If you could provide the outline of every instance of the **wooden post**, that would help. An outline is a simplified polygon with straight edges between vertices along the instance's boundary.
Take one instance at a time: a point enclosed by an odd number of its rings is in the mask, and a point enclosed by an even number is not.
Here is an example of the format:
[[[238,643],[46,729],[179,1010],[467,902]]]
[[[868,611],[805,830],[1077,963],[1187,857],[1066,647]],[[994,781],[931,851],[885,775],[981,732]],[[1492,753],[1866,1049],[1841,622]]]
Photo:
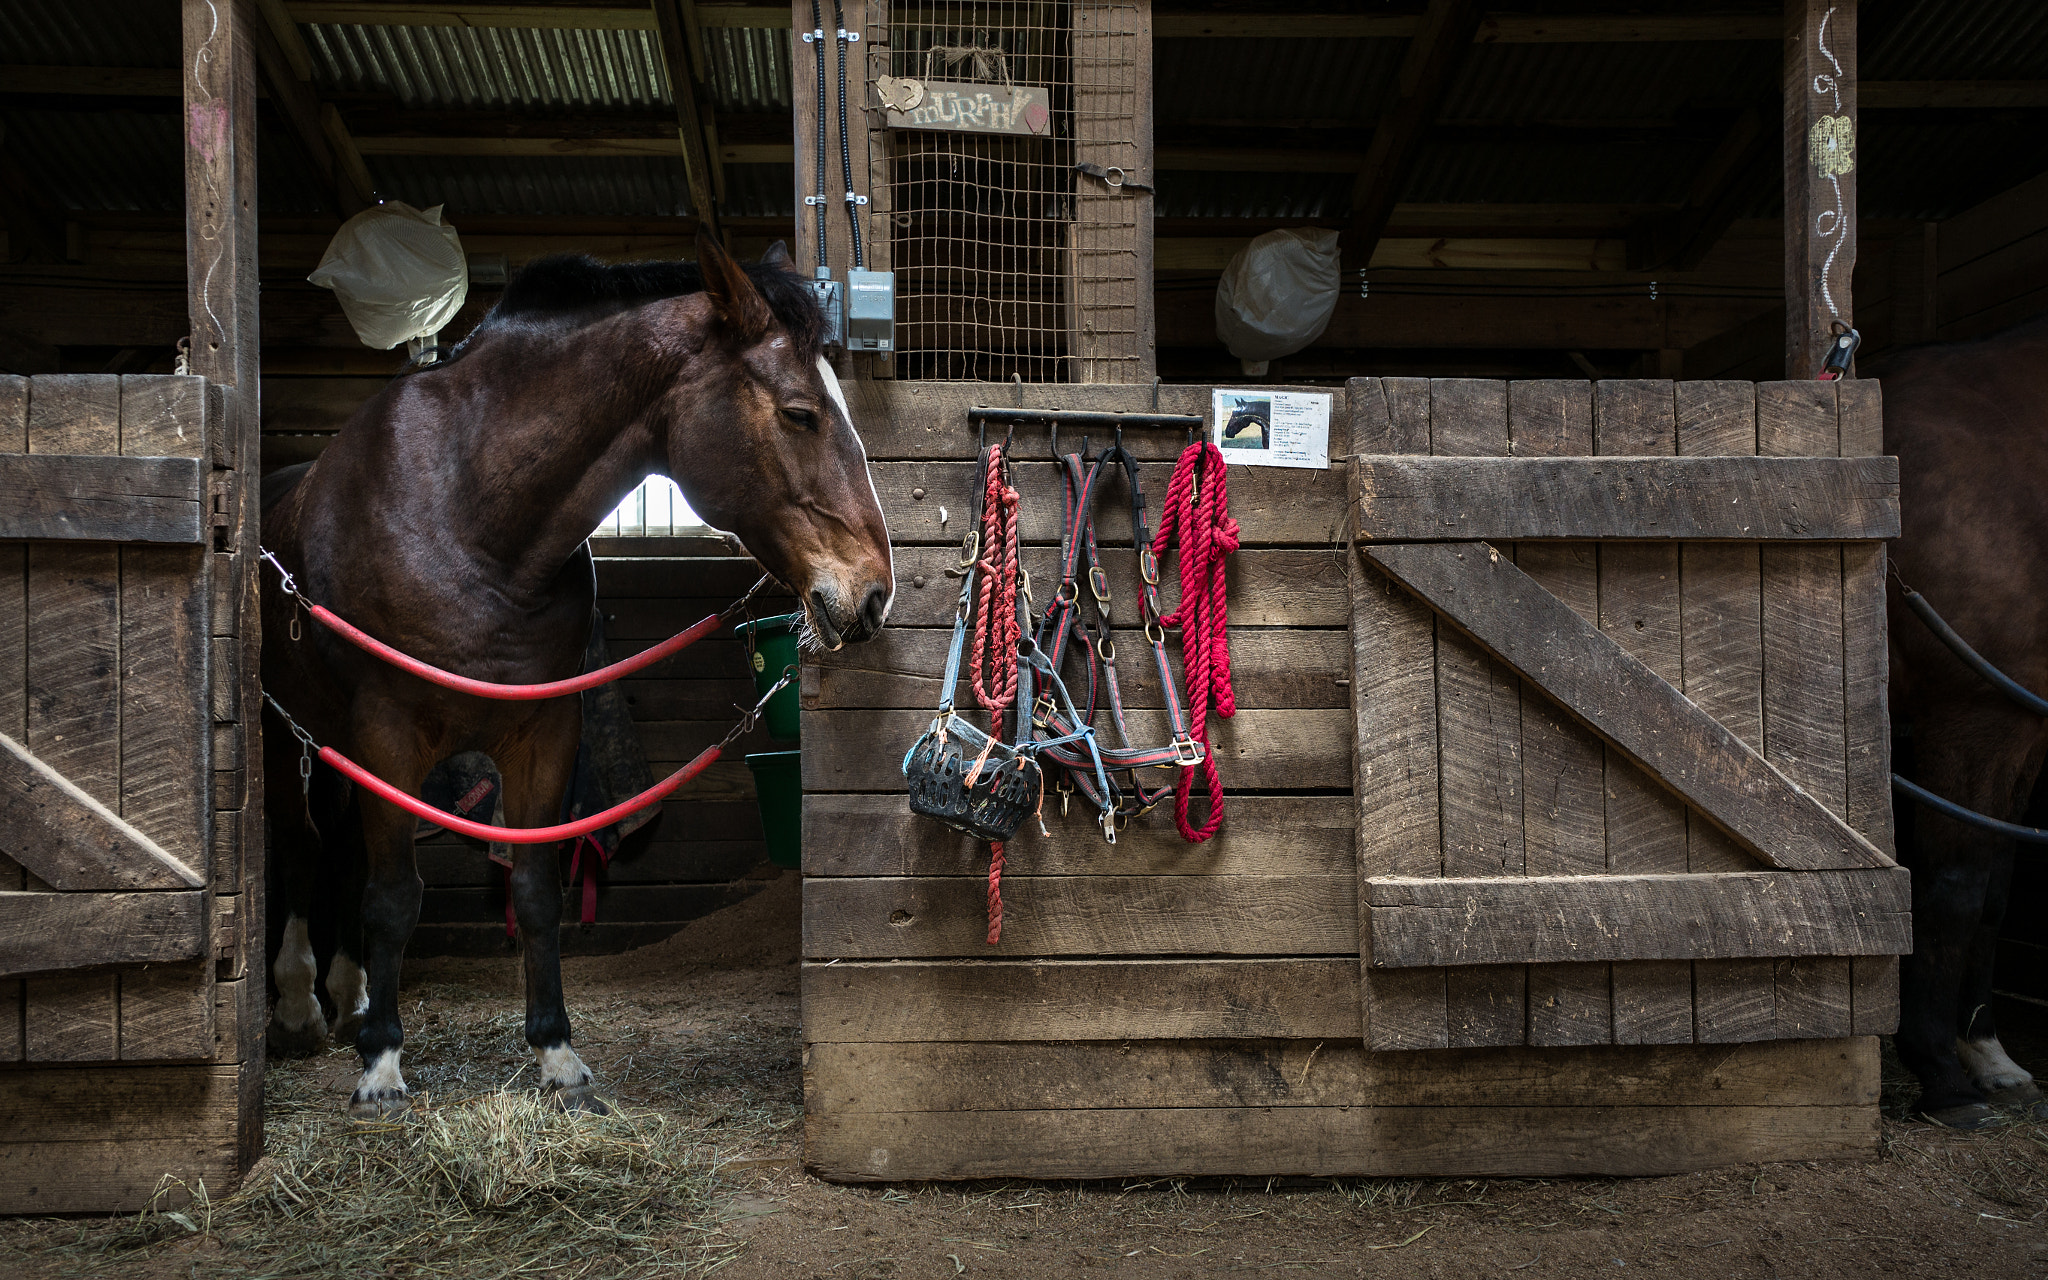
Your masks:
[[[853,259],[837,103],[840,60],[831,0],[820,0],[818,10],[823,26],[822,46],[804,38],[814,30],[812,0],[792,0],[791,79],[794,121],[796,208],[793,260],[807,278],[818,264],[817,227],[821,219],[826,229],[828,265],[842,285]],[[876,57],[886,57],[887,11],[878,0],[841,0],[845,30],[862,38],[848,43],[845,50],[847,144],[851,151],[855,189],[870,202],[858,209],[865,267],[871,270],[890,270],[887,220],[877,214],[886,203],[884,183],[871,164],[872,139],[867,108]],[[821,46],[825,57],[826,137],[822,206],[804,203],[820,190],[817,149],[820,104],[817,99],[817,60]],[[842,359],[839,376],[887,376],[887,358]]]
[[[1836,325],[1854,325],[1851,283],[1857,252],[1856,213],[1856,0],[1785,0],[1784,107],[1786,378],[1810,379],[1821,370]]]
[[[212,671],[216,721],[229,705],[242,724],[216,724],[216,774],[239,778],[241,785],[219,794],[211,898],[233,913],[223,977],[240,977],[239,990],[256,996],[242,1003],[235,1042],[219,1045],[217,1057],[242,1064],[244,1085],[238,1092],[238,1159],[244,1169],[260,1155],[264,1000],[263,840],[260,720],[260,622],[256,601],[259,446],[259,345],[257,231],[257,110],[255,33],[263,20],[254,0],[182,0],[184,124],[190,372],[205,377],[223,412],[208,423],[214,488],[226,520],[208,557],[214,579],[216,654],[234,658]],[[220,743],[230,744],[240,760],[222,755]],[[222,683],[230,683],[238,696],[224,700]]]
[[[1071,241],[1069,322],[1073,380],[1082,383],[1149,383],[1157,368],[1153,308],[1153,197],[1150,192],[1112,188],[1106,180],[1084,175],[1076,178],[1076,214]],[[1155,184],[1152,136],[1152,6],[1150,0],[1099,0],[1073,6],[1073,48],[1075,160],[1117,170],[1134,183]]]

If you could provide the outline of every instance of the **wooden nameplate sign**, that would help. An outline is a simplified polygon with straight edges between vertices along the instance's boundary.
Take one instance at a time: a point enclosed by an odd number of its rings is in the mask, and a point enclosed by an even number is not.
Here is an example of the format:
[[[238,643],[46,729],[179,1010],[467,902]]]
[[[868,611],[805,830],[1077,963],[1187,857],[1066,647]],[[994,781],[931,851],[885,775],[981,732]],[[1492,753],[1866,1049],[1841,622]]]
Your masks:
[[[898,128],[1034,136],[1045,136],[1051,128],[1046,89],[1036,86],[1014,86],[887,77],[876,80],[889,128]]]

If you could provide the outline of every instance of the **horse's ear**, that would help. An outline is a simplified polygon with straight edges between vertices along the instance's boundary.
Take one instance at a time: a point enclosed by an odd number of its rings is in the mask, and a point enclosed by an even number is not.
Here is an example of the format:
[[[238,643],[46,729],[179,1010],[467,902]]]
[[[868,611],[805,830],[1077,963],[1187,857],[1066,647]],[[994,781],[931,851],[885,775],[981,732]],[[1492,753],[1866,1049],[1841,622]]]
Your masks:
[[[738,263],[728,254],[713,236],[700,232],[697,241],[698,259],[705,292],[710,296],[720,317],[749,346],[765,335],[773,325],[773,316],[766,301]]]
[[[794,273],[795,267],[785,241],[778,239],[772,243],[760,259],[760,263],[765,266],[775,266]]]

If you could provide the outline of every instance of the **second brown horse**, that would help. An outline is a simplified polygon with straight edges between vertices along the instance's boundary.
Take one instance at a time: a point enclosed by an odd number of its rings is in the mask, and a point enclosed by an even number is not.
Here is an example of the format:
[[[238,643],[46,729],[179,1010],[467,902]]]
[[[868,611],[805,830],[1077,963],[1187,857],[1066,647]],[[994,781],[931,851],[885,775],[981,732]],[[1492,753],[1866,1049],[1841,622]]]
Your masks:
[[[697,263],[603,265],[586,258],[545,259],[527,268],[448,362],[395,382],[360,409],[302,480],[266,506],[261,535],[307,596],[401,651],[464,676],[520,685],[564,678],[579,671],[595,599],[587,534],[649,474],[669,474],[701,517],[730,532],[804,603],[809,642],[829,648],[875,636],[887,618],[894,585],[887,529],[844,398],[821,351],[822,318],[778,244],[760,264],[743,269],[707,238]],[[316,738],[415,796],[435,763],[464,750],[487,753],[502,773],[506,824],[536,827],[556,822],[579,744],[580,701],[490,702],[428,684],[363,653],[303,618],[265,570],[263,686]],[[364,1070],[348,1104],[351,1115],[374,1119],[410,1105],[400,1066],[399,970],[422,900],[411,814],[366,795],[358,801],[368,883],[362,895],[360,972],[328,986],[340,998],[336,1031],[353,1027]],[[573,1051],[559,972],[561,893],[556,845],[519,845],[510,886],[524,954],[527,1042],[537,1055],[540,1085],[566,1107],[601,1109],[589,1071]],[[273,713],[266,715],[269,820],[280,860],[320,857],[321,843],[298,785],[298,745]],[[273,1033],[303,1036],[319,1014],[308,956],[281,955]],[[304,925],[290,921],[286,948],[303,947]]]

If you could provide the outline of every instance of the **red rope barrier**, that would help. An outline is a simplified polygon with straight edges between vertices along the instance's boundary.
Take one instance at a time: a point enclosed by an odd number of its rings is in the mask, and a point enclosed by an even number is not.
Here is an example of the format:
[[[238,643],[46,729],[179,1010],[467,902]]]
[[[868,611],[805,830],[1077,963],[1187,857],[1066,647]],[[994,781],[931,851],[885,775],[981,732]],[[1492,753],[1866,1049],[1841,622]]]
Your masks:
[[[319,747],[318,758],[382,799],[443,828],[480,840],[516,844],[537,844],[579,839],[634,813],[649,808],[703,772],[721,756],[725,743],[709,747],[676,772],[642,793],[601,812],[570,823],[538,828],[508,828],[457,817],[402,791],[329,747]]]
[[[1225,590],[1225,558],[1239,547],[1239,527],[1228,513],[1226,466],[1222,452],[1206,440],[1190,445],[1181,455],[1170,483],[1152,553],[1161,558],[1177,538],[1180,545],[1180,607],[1161,621],[1164,626],[1181,628],[1187,693],[1194,736],[1205,748],[1202,766],[1210,810],[1202,828],[1192,828],[1187,815],[1193,786],[1193,767],[1182,768],[1176,790],[1175,821],[1182,836],[1192,844],[1208,840],[1220,829],[1224,807],[1223,791],[1213,749],[1209,751],[1208,716],[1212,707],[1221,718],[1233,717],[1236,709],[1231,681]]]
[[[495,683],[460,676],[411,657],[365,633],[318,604],[306,606],[316,620],[356,646],[428,682],[474,696],[500,700],[538,700],[578,693],[610,682],[651,666],[691,645],[719,628],[722,615],[710,615],[652,648],[592,672],[563,680],[529,685]]]

